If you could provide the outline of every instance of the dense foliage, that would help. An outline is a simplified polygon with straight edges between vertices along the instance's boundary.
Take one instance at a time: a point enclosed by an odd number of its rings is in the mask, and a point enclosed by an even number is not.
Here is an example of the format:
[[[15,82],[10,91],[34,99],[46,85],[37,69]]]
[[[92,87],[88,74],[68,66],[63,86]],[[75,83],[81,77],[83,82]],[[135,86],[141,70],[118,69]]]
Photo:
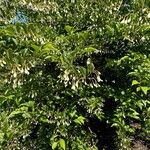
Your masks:
[[[29,0],[1,0],[0,3],[0,149],[5,150],[46,150],[51,149],[74,150],[122,149],[123,150],[130,149],[134,140],[139,139],[149,143],[150,139],[150,42],[150,4],[149,0],[81,0]]]

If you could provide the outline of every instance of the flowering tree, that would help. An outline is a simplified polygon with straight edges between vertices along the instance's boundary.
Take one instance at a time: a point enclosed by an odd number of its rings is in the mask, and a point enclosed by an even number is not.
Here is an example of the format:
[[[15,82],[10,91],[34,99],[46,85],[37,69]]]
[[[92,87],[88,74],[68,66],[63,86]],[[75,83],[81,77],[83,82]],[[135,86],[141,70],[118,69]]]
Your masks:
[[[115,0],[108,0],[105,2],[101,0],[82,0],[78,1],[74,0],[68,1],[54,0],[50,1],[46,0],[25,0],[21,1],[17,0],[2,0],[0,3],[0,65],[0,132],[0,148],[9,150],[30,149],[45,150],[49,149],[78,150],[117,149],[130,149],[134,140],[139,139],[149,143],[150,127],[150,103],[149,99],[150,95],[150,49],[149,45],[150,29],[150,15],[149,10],[150,4],[148,0],[135,0],[131,1]]]

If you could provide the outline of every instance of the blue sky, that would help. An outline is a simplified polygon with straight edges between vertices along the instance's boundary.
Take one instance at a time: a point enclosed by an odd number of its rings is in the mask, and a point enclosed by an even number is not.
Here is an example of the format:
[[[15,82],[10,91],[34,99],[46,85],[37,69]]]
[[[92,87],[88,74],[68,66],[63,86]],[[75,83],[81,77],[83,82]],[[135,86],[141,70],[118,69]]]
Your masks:
[[[26,23],[28,20],[24,13],[19,11],[19,13],[18,11],[16,15],[12,20],[11,18],[10,23],[14,23],[13,24],[17,22],[24,23]]]

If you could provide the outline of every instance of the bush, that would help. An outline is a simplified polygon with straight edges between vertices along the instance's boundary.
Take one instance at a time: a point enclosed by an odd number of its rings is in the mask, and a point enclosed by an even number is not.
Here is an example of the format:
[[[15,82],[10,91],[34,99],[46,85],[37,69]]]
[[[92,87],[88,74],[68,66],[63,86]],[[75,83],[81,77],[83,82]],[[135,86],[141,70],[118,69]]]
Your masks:
[[[74,0],[68,1],[55,0],[51,1],[40,1],[34,0],[34,2],[13,0],[11,1],[0,1],[1,20],[0,35],[0,71],[1,69],[0,87],[0,148],[9,150],[16,149],[22,149],[26,150],[31,149],[39,150],[56,149],[88,150],[107,149],[130,149],[133,140],[139,139],[149,143],[150,125],[150,104],[149,100],[150,94],[150,49],[149,45],[150,29],[149,22],[150,18],[149,9],[150,4],[148,0],[135,0],[131,1],[109,0],[105,2],[100,0],[94,1],[82,0],[78,1]]]

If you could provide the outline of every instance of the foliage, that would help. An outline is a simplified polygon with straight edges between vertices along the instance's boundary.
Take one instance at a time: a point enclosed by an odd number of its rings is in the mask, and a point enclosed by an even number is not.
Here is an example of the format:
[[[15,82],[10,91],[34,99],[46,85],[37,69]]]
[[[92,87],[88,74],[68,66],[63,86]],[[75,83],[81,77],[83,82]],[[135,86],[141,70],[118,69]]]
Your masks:
[[[150,29],[150,16],[149,9],[150,5],[149,0],[135,0],[131,1],[119,0],[96,1],[82,0],[78,1],[74,0],[54,0],[50,1],[44,0],[21,0],[23,1],[15,0],[10,1],[6,0],[1,0],[0,5],[0,71],[0,149],[14,150],[25,149],[45,150],[50,149],[95,150],[109,147],[110,138],[106,139],[107,144],[105,145],[102,138],[102,130],[106,130],[106,134],[109,129],[115,131],[112,135],[114,145],[119,149],[130,149],[132,141],[136,136],[143,140],[150,141],[150,103],[149,99],[150,95],[150,49],[149,45]]]

